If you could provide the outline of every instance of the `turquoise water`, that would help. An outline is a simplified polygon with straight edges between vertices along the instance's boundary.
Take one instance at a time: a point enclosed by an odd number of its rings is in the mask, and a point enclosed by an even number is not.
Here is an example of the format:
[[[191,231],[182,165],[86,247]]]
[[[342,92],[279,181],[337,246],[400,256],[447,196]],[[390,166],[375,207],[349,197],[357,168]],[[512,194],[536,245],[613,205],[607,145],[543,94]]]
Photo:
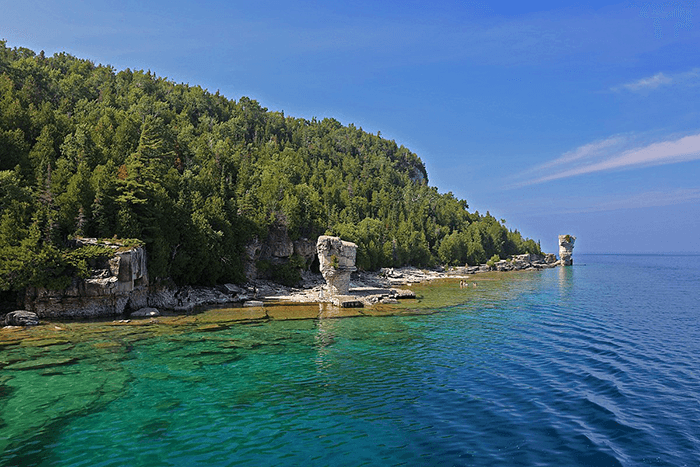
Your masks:
[[[407,308],[429,306],[438,294],[448,298],[452,306],[441,306],[435,314],[295,320],[254,319],[203,326],[189,321],[181,325],[109,326],[105,324],[58,324],[57,334],[0,340],[1,465],[119,466],[124,465],[638,465],[700,466],[700,257],[577,255],[575,267],[477,277],[478,287],[461,290],[454,281],[416,290],[424,299]]]

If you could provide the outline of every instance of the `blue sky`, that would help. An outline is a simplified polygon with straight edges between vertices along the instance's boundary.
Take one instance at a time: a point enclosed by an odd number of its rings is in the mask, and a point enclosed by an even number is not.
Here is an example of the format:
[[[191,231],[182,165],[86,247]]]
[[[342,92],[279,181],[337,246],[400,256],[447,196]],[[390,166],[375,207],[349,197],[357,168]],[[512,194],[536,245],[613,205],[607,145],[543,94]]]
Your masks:
[[[463,1],[199,1],[89,1],[25,2],[0,1],[0,36],[11,46],[23,46],[50,54],[63,51],[120,69],[149,69],[172,80],[201,86],[234,99],[249,95],[271,110],[299,117],[332,117],[396,141],[419,155],[426,164],[431,184],[467,200],[471,209],[490,212],[532,238],[540,239],[545,250],[556,251],[556,235],[568,232],[578,237],[576,252],[679,252],[700,250],[700,31],[697,18],[700,8],[697,1],[564,4],[560,2],[501,2],[497,4]]]

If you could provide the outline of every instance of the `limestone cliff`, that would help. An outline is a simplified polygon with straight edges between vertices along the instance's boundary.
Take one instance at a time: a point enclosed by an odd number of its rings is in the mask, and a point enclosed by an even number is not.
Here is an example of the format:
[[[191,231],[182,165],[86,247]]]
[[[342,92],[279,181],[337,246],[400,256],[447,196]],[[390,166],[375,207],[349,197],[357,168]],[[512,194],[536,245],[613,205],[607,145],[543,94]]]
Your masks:
[[[164,309],[182,312],[190,311],[199,306],[220,304],[248,300],[248,295],[246,291],[232,284],[227,284],[216,287],[196,287],[190,286],[178,287],[170,281],[160,281],[154,284],[149,283],[147,271],[147,257],[145,249],[139,246],[130,248],[116,242],[99,242],[95,239],[78,239],[77,246],[97,243],[113,248],[115,252],[113,257],[93,269],[90,277],[85,279],[74,278],[70,286],[62,290],[50,290],[42,288],[29,288],[25,296],[25,308],[35,313],[40,318],[96,318],[116,316],[124,314],[132,316],[153,316]]]
[[[127,309],[138,309],[146,306],[148,289],[147,262],[145,249],[140,246],[128,248],[118,243],[101,243],[116,250],[114,256],[93,270],[91,277],[84,279],[74,278],[70,286],[63,290],[50,290],[43,288],[29,288],[26,293],[25,307],[34,312],[41,318],[89,318],[120,315]],[[95,244],[97,239],[79,239],[77,244]]]
[[[307,269],[311,265],[315,258],[316,254],[316,243],[312,240],[305,238],[301,238],[292,242],[289,236],[287,229],[283,226],[278,226],[271,229],[267,237],[262,241],[256,237],[246,245],[244,258],[244,272],[247,280],[252,281],[259,278],[259,272],[257,266],[258,261],[268,261],[274,265],[285,264],[293,255],[297,255],[305,261]]]

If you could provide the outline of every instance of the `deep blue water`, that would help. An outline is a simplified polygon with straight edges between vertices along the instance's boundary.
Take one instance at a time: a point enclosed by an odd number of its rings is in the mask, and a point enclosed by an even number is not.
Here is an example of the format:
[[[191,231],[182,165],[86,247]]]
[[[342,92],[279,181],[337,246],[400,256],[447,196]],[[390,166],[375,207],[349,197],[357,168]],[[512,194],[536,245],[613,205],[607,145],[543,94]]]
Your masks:
[[[700,466],[700,257],[633,255],[576,255],[575,267],[474,278],[480,286],[456,293],[453,283],[442,288],[463,302],[428,315],[254,322],[204,330],[200,328],[157,336],[135,331],[115,337],[106,332],[100,339],[111,358],[90,355],[84,342],[60,352],[82,352],[75,361],[34,369],[2,369],[0,404],[38,420],[16,429],[1,459],[7,465],[119,466],[124,465],[403,465]],[[17,379],[42,391],[63,394],[46,405],[28,396],[24,410]],[[0,433],[10,433],[15,422],[6,419]],[[39,415],[53,410],[56,414],[44,419]]]

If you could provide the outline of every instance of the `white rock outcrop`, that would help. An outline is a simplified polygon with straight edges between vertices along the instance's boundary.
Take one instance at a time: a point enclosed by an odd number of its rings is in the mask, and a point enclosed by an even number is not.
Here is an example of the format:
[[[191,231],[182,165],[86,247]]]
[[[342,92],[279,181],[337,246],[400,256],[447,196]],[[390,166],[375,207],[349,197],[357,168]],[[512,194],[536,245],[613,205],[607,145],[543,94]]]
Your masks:
[[[328,291],[331,296],[344,295],[348,294],[349,290],[351,273],[357,270],[355,266],[357,248],[356,244],[350,242],[344,241],[337,237],[327,236],[320,236],[316,244],[320,267],[320,271],[327,283]]]
[[[569,266],[573,264],[572,254],[576,237],[567,234],[567,235],[558,235],[559,243],[559,251],[560,261],[561,265],[565,266]]]
[[[35,313],[38,318],[93,318],[117,316],[125,313],[132,317],[155,317],[163,310],[170,310],[178,312],[189,312],[200,306],[218,305],[248,300],[247,291],[234,284],[226,284],[215,287],[179,286],[169,280],[161,280],[151,284],[148,280],[146,250],[142,247],[127,247],[117,241],[107,241],[90,238],[75,239],[75,247],[98,244],[114,249],[114,254],[111,258],[92,265],[91,276],[85,279],[73,278],[70,286],[61,290],[53,290],[29,287],[26,291],[24,303],[26,310]]]
[[[115,250],[115,255],[104,264],[93,270],[91,277],[84,279],[74,278],[70,286],[62,290],[50,290],[43,288],[28,288],[25,299],[25,306],[41,318],[90,318],[121,315],[126,309],[136,310],[147,306],[148,282],[146,252],[142,246],[126,248],[118,244],[105,244]],[[97,243],[97,239],[78,239],[78,246]]]

